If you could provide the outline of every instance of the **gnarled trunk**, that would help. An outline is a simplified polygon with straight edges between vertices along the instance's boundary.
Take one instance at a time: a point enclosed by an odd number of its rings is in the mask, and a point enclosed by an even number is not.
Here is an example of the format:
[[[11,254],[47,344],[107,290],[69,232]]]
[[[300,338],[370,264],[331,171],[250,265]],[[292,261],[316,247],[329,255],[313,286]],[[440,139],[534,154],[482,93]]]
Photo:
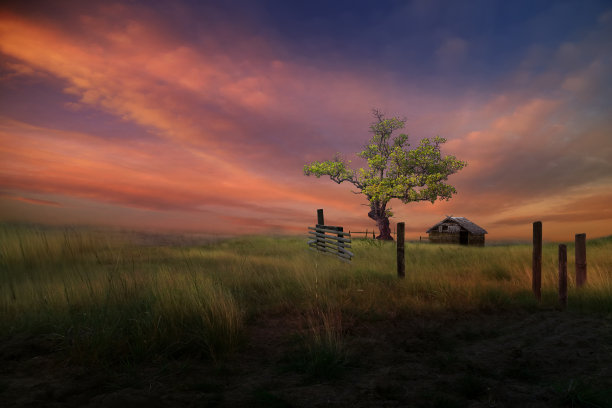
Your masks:
[[[375,201],[370,203],[371,210],[368,214],[369,217],[375,221],[379,229],[380,235],[376,237],[376,239],[383,240],[392,240],[389,219],[386,212],[386,203],[382,203]]]

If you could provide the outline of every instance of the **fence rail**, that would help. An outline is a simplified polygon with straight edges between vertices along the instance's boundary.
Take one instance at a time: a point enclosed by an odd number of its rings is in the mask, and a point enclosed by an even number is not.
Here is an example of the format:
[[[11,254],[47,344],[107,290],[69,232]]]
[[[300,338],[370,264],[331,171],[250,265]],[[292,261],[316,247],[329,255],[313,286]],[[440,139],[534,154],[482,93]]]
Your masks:
[[[350,261],[354,255],[354,254],[346,248],[351,248],[351,233],[343,232],[343,227],[317,224],[315,227],[308,227],[309,231],[308,234],[310,239],[308,242],[309,247],[314,250],[333,254],[344,260]]]
[[[370,230],[366,229],[366,231],[348,231],[356,237],[355,238],[359,237],[355,234],[363,234],[364,238],[368,239],[369,238],[374,239],[376,238],[377,230],[375,229]],[[395,228],[393,228],[390,232],[392,236],[396,237],[397,235]]]

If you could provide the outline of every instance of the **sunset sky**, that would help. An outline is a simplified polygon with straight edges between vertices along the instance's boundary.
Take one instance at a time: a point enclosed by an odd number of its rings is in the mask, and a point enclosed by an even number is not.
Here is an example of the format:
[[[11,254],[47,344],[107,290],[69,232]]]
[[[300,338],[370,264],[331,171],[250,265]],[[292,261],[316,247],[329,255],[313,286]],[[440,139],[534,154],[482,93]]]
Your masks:
[[[408,240],[417,238],[446,215],[463,216],[488,230],[487,240],[529,240],[532,221],[543,220],[545,240],[572,240],[576,232],[592,237],[612,235],[612,4],[608,1],[263,1],[105,1],[12,1],[0,5],[0,221],[77,225],[100,225],[163,231],[184,231],[221,234],[302,234],[316,222],[316,208],[325,208],[326,222],[355,231],[373,228],[364,196],[352,194],[350,185],[302,175],[304,163],[332,158],[336,152],[351,160],[367,141],[372,107],[406,119],[411,143],[437,135],[449,139],[442,151],[468,162],[468,167],[448,179],[459,191],[450,201],[403,204],[392,200],[393,222],[405,221]]]

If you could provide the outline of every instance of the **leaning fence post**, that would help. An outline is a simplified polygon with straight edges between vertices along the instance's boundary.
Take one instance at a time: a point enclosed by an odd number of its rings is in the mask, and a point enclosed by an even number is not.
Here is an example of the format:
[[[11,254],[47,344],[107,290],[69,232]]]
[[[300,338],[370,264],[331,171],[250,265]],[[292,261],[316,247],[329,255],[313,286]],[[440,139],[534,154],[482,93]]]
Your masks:
[[[532,274],[532,289],[535,296],[537,300],[541,300],[541,276],[542,254],[542,221],[537,221],[533,223],[533,251]]]
[[[559,247],[559,304],[562,310],[567,307],[567,249],[565,244],[560,244]]]
[[[575,234],[575,259],[576,281],[576,286],[579,287],[583,286],[587,280],[587,272],[586,249],[586,233]]]
[[[397,223],[397,231],[396,235],[397,245],[397,272],[399,278],[405,278],[405,257],[404,238],[405,226],[404,222],[399,222],[401,223]]]

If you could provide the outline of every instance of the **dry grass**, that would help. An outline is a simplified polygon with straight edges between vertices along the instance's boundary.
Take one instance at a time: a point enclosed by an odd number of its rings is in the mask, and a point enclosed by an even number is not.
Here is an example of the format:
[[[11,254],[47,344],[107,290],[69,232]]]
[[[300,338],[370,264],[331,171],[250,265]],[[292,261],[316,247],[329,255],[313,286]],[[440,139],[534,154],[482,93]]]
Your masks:
[[[0,227],[0,323],[2,331],[10,336],[21,333],[45,333],[54,336],[75,360],[135,361],[163,356],[199,353],[216,358],[237,348],[244,339],[246,322],[268,314],[302,315],[312,347],[343,352],[343,323],[344,319],[378,320],[399,315],[432,312],[554,308],[556,304],[556,245],[545,245],[543,257],[543,300],[539,305],[530,293],[531,248],[527,245],[498,246],[479,248],[408,243],[406,251],[406,279],[398,280],[395,275],[395,248],[393,244],[358,240],[353,244],[354,261],[350,264],[309,251],[301,238],[247,237],[196,246],[144,246],[131,243],[124,237],[84,230],[5,226]],[[612,308],[612,239],[588,241],[588,286],[579,290],[569,283],[569,310],[608,313]],[[573,248],[570,244],[568,269],[573,272]]]
[[[308,250],[303,238],[247,237],[216,241],[102,232],[83,229],[57,229],[0,225],[0,363],[0,406],[95,406],[108,407],[132,405],[163,406],[374,406],[457,407],[478,406],[575,406],[604,407],[612,404],[611,362],[612,238],[588,241],[588,286],[578,289],[570,278],[568,311],[557,311],[557,245],[544,245],[542,302],[536,302],[531,292],[531,248],[527,244],[473,248],[409,243],[406,248],[406,279],[396,278],[395,245],[357,239],[352,249],[356,256],[351,264]],[[573,278],[573,245],[568,245],[568,270]]]

